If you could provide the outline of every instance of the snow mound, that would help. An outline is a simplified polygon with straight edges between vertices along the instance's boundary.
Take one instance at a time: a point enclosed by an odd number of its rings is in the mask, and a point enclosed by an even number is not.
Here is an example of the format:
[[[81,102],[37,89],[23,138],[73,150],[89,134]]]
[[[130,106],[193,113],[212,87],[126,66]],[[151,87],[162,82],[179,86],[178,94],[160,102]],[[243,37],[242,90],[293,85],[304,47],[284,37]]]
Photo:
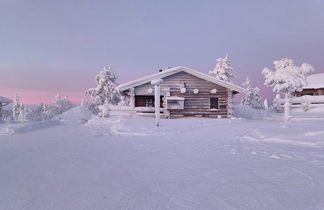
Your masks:
[[[265,115],[266,117],[267,112],[263,110],[257,110],[252,108],[248,106],[240,105],[235,105],[234,108],[234,117],[242,118],[247,119],[262,119]]]
[[[147,123],[148,119],[136,119],[124,117],[111,117],[107,118],[93,118],[86,123],[85,126],[89,127],[93,131],[96,133],[100,133],[102,135],[106,135],[111,136],[109,135],[122,136],[147,136],[154,135],[156,129],[155,125],[152,120],[152,124],[149,127],[145,126],[143,126],[144,122],[147,126]]]
[[[60,117],[61,120],[67,122],[71,122],[78,123],[87,122],[92,116],[91,112],[87,110],[82,108],[79,106],[77,106],[63,113]]]
[[[0,135],[10,135],[19,134],[36,131],[42,129],[58,125],[60,124],[60,122],[56,120],[50,120],[46,121],[42,121],[32,122],[33,121],[21,123],[4,124],[0,126]]]

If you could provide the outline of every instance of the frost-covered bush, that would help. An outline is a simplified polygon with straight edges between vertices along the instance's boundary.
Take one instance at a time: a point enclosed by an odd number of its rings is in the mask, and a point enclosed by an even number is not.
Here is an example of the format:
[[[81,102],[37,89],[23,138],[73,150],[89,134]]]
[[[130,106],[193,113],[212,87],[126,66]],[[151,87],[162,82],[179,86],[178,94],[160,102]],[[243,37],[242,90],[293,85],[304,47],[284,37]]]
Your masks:
[[[281,108],[281,98],[280,94],[276,94],[275,98],[273,99],[273,103],[271,109],[273,112],[280,112]]]
[[[272,87],[274,92],[281,93],[285,95],[285,104],[284,108],[285,116],[285,121],[288,121],[290,118],[290,97],[293,92],[298,91],[302,91],[302,88],[307,84],[306,77],[310,72],[314,71],[314,67],[309,64],[304,63],[300,66],[296,66],[292,60],[287,58],[282,58],[284,59],[278,60],[273,62],[275,71],[273,71],[266,67],[262,71],[262,73],[265,77],[265,85]]]
[[[97,104],[96,104],[92,102],[83,101],[85,100],[83,98],[80,105],[80,107],[84,110],[89,111],[90,113],[94,115],[98,115],[99,111]]]
[[[219,80],[222,80],[227,82],[231,82],[231,79],[234,78],[234,74],[232,73],[233,67],[231,66],[231,62],[227,54],[224,58],[220,58],[216,59],[217,63],[214,69],[210,71],[209,70],[209,75],[213,76],[214,77]]]
[[[304,112],[308,111],[309,110],[310,110],[311,101],[309,97],[305,96],[304,96],[302,100],[301,107]]]
[[[109,117],[109,104],[105,104],[103,105],[99,105],[98,107],[99,111],[98,113],[99,117]]]
[[[245,97],[241,100],[241,104],[247,106],[248,106],[254,109],[264,109],[261,96],[260,94],[260,90],[258,87],[252,88],[251,85],[249,78],[246,78],[246,80],[243,84],[244,88],[245,87],[244,91]]]

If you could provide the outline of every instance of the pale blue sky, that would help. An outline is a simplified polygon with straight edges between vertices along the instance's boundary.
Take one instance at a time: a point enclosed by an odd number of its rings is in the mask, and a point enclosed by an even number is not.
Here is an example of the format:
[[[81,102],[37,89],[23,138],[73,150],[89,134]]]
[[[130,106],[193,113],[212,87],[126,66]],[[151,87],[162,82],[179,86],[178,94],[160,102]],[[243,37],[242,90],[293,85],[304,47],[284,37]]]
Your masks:
[[[56,91],[69,95],[76,101],[86,88],[94,86],[93,78],[104,65],[111,65],[122,82],[156,72],[162,67],[183,65],[206,73],[215,66],[215,59],[229,54],[237,77],[235,83],[241,83],[248,74],[254,84],[260,86],[265,97],[272,91],[263,86],[263,78],[260,72],[264,66],[272,67],[272,61],[284,57],[293,58],[298,65],[305,61],[315,66],[317,73],[324,72],[324,0],[253,0],[193,1],[183,0],[161,1],[145,0],[135,1],[59,0],[0,0],[0,93],[11,98],[17,91],[28,103],[52,100]]]

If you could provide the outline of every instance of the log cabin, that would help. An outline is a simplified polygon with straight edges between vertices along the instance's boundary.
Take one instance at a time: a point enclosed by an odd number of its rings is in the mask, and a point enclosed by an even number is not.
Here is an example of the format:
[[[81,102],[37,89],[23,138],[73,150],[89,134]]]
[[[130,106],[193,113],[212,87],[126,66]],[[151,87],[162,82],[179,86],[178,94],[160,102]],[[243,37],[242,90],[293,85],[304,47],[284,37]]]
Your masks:
[[[320,73],[318,74],[314,74],[307,77],[307,83],[308,83],[303,89],[301,92],[294,92],[293,95],[297,97],[308,95],[313,96],[324,95],[324,73]]]
[[[146,76],[117,86],[117,89],[125,94],[129,101],[132,110],[138,115],[153,115],[155,110],[154,105],[154,87],[151,83],[152,80],[157,79],[163,79],[163,81],[160,85],[161,91],[161,102],[160,104],[162,117],[168,118],[189,117],[193,116],[202,117],[224,118],[228,118],[232,116],[233,98],[235,94],[243,92],[244,89],[232,83],[219,80],[211,76],[186,67],[179,66],[177,67],[169,68],[152,75]]]

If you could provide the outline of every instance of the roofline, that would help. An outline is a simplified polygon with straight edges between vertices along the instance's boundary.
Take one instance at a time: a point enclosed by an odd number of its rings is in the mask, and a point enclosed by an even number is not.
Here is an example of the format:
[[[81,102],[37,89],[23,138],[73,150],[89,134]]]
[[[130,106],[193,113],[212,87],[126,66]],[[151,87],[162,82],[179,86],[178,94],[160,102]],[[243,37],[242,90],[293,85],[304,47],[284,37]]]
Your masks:
[[[14,101],[10,99],[2,96],[0,96],[0,103],[11,103]],[[1,101],[1,99],[3,100],[5,101]]]
[[[180,72],[185,72],[192,75],[210,82],[223,86],[227,88],[235,91],[239,93],[243,92],[243,88],[232,83],[227,82],[219,80],[213,77],[208,75],[189,68],[180,66],[179,66],[164,70],[155,74],[150,75],[130,81],[123,84],[118,85],[116,88],[121,91],[124,91],[131,88],[132,87],[136,87],[141,85],[147,83],[151,82],[151,80],[159,78],[163,78]]]

